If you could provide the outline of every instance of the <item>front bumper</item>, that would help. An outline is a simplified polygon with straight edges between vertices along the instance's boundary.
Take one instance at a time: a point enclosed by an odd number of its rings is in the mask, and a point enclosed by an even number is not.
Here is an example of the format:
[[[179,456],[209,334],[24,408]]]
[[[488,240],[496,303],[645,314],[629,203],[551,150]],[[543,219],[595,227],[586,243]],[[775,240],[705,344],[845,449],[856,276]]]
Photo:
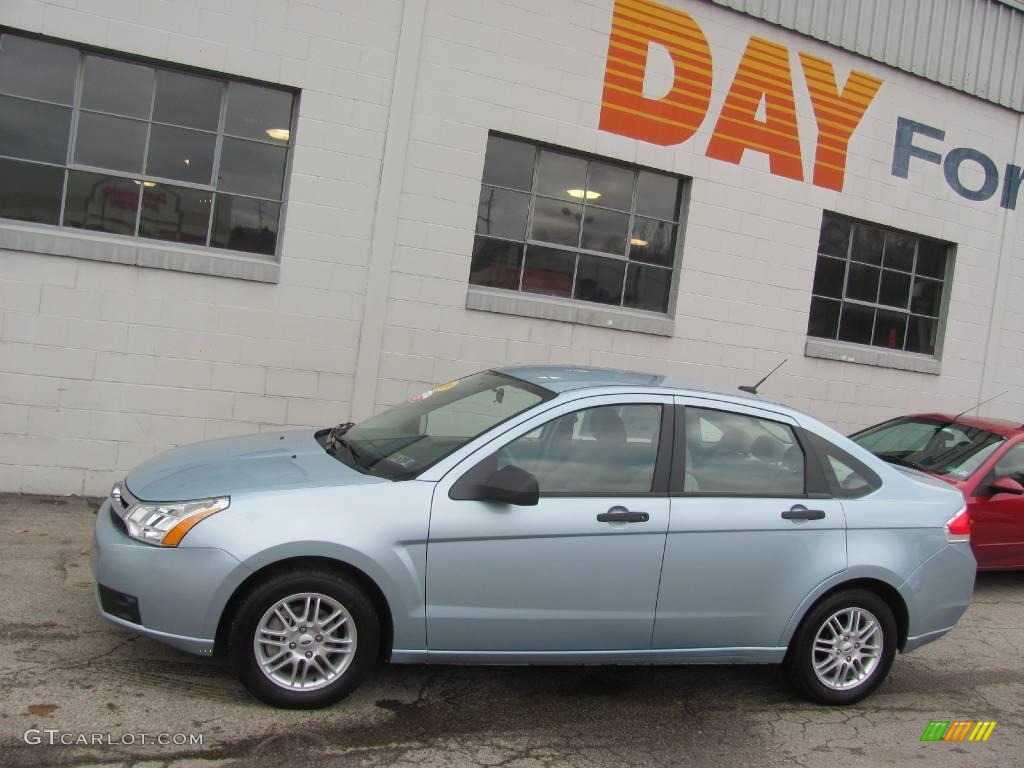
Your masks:
[[[212,653],[219,620],[230,596],[252,571],[222,549],[181,546],[164,549],[130,539],[114,522],[108,499],[98,511],[92,549],[92,565],[97,586],[96,597],[100,613],[111,622],[185,651],[206,655]],[[121,594],[118,605],[126,604],[121,598],[135,598],[138,623],[124,617],[132,615],[118,608],[116,614],[105,609],[99,586]],[[113,610],[110,593],[104,595],[108,609]]]

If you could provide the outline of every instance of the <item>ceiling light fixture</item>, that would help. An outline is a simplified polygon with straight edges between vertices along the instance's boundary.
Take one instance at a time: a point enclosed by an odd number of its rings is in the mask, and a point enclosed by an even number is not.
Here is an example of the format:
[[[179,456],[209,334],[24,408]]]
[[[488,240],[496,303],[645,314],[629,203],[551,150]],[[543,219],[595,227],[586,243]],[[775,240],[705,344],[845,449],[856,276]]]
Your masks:
[[[149,188],[156,186],[156,182],[150,181],[144,181],[133,179],[133,181],[136,185],[140,185]]]
[[[643,239],[634,237],[630,239],[630,245],[637,247],[642,247],[647,245],[648,241]]]
[[[569,196],[578,199],[595,200],[601,197],[601,193],[592,190],[574,189],[570,189],[566,191]]]
[[[265,131],[266,135],[272,139],[282,141],[288,141],[290,137],[290,130],[282,128],[270,128]]]

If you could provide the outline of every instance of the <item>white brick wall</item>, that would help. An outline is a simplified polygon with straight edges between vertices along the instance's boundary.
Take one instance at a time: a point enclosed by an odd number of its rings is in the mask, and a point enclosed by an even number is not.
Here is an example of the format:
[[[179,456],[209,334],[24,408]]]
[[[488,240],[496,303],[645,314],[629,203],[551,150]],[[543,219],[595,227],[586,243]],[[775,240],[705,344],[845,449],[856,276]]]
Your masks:
[[[983,412],[1024,420],[1024,314],[1017,299],[1024,290],[1024,213],[1000,210],[997,200],[971,204],[950,191],[936,166],[914,165],[907,181],[889,174],[896,116],[902,115],[946,129],[945,151],[960,145],[990,152],[999,166],[1024,163],[1024,123],[1018,115],[710,4],[671,0],[695,16],[713,46],[715,74],[710,114],[694,137],[678,147],[659,147],[597,130],[613,0],[428,0],[396,218],[383,328],[363,327],[386,132],[406,116],[392,114],[391,100],[404,6],[401,0],[174,2],[170,0],[8,0],[0,5],[0,23],[33,32],[301,88],[279,282],[274,285],[8,251],[0,251],[0,491],[101,494],[130,467],[169,445],[260,430],[328,424],[347,419],[358,394],[354,374],[360,342],[380,344],[379,366],[366,397],[376,411],[443,380],[502,363],[567,363],[628,367],[726,386],[751,381],[785,357],[790,360],[764,391],[848,430],[912,409],[964,409],[982,394],[1012,390]],[[487,130],[499,130],[693,177],[673,338],[465,310],[465,296]],[[803,357],[807,315],[822,208],[954,241],[959,246],[940,376],[933,376]],[[770,175],[764,157],[748,151],[740,167],[703,156],[739,57],[752,33],[789,47],[806,173],[814,150],[813,114],[795,52],[804,50],[834,62],[841,81],[854,65],[886,80],[851,142],[845,190],[842,194]]]

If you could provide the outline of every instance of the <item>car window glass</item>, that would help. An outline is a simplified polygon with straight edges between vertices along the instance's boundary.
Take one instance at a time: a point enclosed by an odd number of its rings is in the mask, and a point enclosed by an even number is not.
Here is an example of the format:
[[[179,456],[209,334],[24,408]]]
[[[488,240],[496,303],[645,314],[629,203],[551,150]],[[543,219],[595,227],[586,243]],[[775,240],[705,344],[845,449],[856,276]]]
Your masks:
[[[1006,454],[997,462],[994,471],[994,479],[1006,477],[1011,478],[1024,486],[1024,444],[1018,444],[1008,450]]]
[[[863,496],[881,487],[881,481],[877,474],[860,461],[829,441],[813,433],[804,433],[822,461],[827,481],[834,496],[841,498],[855,498]]]
[[[706,494],[730,494],[752,496],[804,495],[804,454],[790,426],[780,423],[736,413],[687,407],[686,412],[686,451],[684,492]]]
[[[854,441],[884,460],[962,479],[968,477],[995,451],[1005,438],[983,429],[933,418],[912,417],[880,425],[853,436]]]
[[[586,409],[564,415],[506,445],[498,454],[497,469],[512,463],[536,476],[541,493],[622,495],[651,492],[660,434],[662,406],[655,404],[625,404]]]

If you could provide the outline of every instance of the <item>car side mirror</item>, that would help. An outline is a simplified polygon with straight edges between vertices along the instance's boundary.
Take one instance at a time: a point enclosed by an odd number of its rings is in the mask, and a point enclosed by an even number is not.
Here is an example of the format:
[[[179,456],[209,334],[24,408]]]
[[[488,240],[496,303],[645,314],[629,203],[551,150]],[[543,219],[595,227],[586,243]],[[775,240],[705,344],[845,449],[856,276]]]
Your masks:
[[[1018,495],[1024,495],[1024,487],[1017,481],[1009,477],[1000,477],[994,481],[989,485],[988,489],[992,495],[1003,494]]]
[[[539,499],[539,484],[537,478],[527,471],[514,465],[508,465],[493,473],[477,486],[469,495],[473,500],[498,502],[521,506],[537,506]]]

